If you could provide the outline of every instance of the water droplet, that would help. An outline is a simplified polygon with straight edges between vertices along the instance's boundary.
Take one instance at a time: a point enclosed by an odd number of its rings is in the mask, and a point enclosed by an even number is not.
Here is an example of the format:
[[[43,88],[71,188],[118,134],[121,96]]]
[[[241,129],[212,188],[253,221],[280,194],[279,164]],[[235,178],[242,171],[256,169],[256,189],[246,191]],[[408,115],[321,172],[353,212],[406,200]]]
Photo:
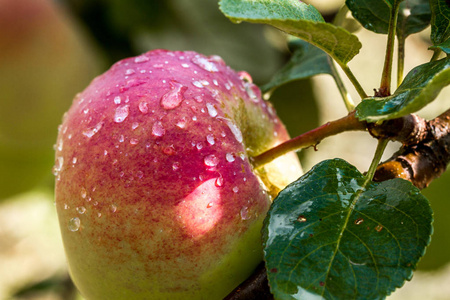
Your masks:
[[[218,72],[218,69],[214,62],[213,63],[210,59],[200,56],[195,56],[192,60],[192,62],[200,67],[205,70],[209,72]]]
[[[79,218],[77,217],[73,217],[75,218],[70,219],[68,225],[68,229],[73,232],[75,232],[79,230],[81,222]]]
[[[176,153],[175,149],[173,145],[168,146],[163,148],[163,153],[167,155],[172,155],[176,154]]]
[[[192,84],[197,87],[199,88],[203,88],[204,87],[202,83],[199,81],[193,81]]]
[[[201,150],[203,147],[203,143],[199,142],[196,144],[196,148],[199,150]]]
[[[181,104],[184,99],[184,93],[187,89],[187,87],[177,82],[173,81],[170,82],[171,86],[171,90],[162,96],[160,103],[163,108],[168,109],[173,109],[177,107]]]
[[[187,122],[187,118],[186,117],[182,117],[176,124],[176,126],[182,129],[185,128]]]
[[[211,208],[213,205],[213,203],[211,202],[207,204],[207,208]]]
[[[120,143],[124,142],[125,138],[124,139],[124,135],[120,135],[118,139],[118,140]]]
[[[110,210],[113,214],[114,213],[117,211],[117,206],[113,204],[111,204],[110,206]]]
[[[64,209],[67,210],[71,207],[69,205],[65,203],[64,205]]]
[[[247,82],[244,86],[247,93],[250,98],[253,102],[258,102],[259,100],[258,95],[259,97],[260,93],[257,88],[256,85],[248,83]]]
[[[77,162],[77,157],[73,157],[72,162],[74,164],[78,163]]]
[[[138,122],[134,122],[132,125],[132,130],[134,130],[138,128],[139,127],[139,123]]]
[[[249,83],[252,83],[253,81],[251,76],[248,72],[244,71],[240,71],[239,73],[238,71],[238,75],[241,80]]]
[[[90,138],[96,134],[102,127],[104,123],[103,121],[102,121],[98,123],[93,127],[88,129],[82,132],[82,134],[88,138]]]
[[[207,111],[208,109],[208,113],[211,117],[215,117],[219,114],[218,113],[216,109],[213,104],[209,103],[206,103]]]
[[[135,70],[133,69],[127,69],[125,73],[125,75],[129,75],[127,76],[135,74]]]
[[[242,220],[249,220],[251,217],[248,210],[248,207],[243,207],[240,211],[240,215]]]
[[[57,143],[57,149],[58,151],[62,151],[63,149],[63,140],[61,139],[59,139]]]
[[[152,127],[152,133],[154,136],[161,137],[165,134],[165,130],[161,122],[159,121],[158,121],[154,123]]]
[[[141,113],[146,114],[148,113],[148,103],[145,101],[141,101],[138,106],[138,107],[141,112]]]
[[[213,82],[214,85],[218,86],[218,82],[215,78],[213,81]]]
[[[178,162],[174,162],[172,166],[172,169],[175,171],[179,169],[180,165],[180,163]]]
[[[115,111],[114,121],[117,123],[120,123],[124,121],[127,117],[129,113],[129,105],[124,105],[117,107]]]
[[[241,143],[243,142],[243,138],[242,134],[240,130],[237,126],[237,125],[232,122],[231,120],[227,119],[226,118],[226,122],[228,126],[238,142]]]
[[[184,63],[180,65],[184,68],[189,68],[189,64],[185,63]]]
[[[204,164],[209,167],[215,167],[219,163],[219,159],[214,155],[213,154],[206,156],[204,159]]]
[[[234,193],[238,193],[239,192],[239,188],[236,186],[232,188],[232,190]]]
[[[215,140],[213,135],[212,134],[208,134],[210,135],[207,135],[206,140],[207,138],[207,142],[211,145],[214,145],[215,144]]]
[[[222,187],[224,183],[224,180],[222,176],[221,176],[217,178],[216,177],[215,184],[217,187]]]
[[[82,198],[85,199],[87,195],[87,190],[83,187],[82,186],[81,191],[80,193]]]
[[[133,145],[139,144],[138,143],[138,139],[134,138],[131,138],[130,140],[130,144]]]
[[[64,161],[64,158],[60,156],[59,155],[56,159],[55,164],[52,169],[53,175],[58,176],[60,172],[62,169]]]
[[[86,210],[87,209],[83,206],[79,206],[81,207],[77,207],[76,209],[79,214],[84,214]]]
[[[136,176],[138,179],[142,179],[144,175],[145,174],[141,171],[137,171],[136,174]]]
[[[114,99],[114,103],[116,104],[120,104],[121,102],[121,97],[120,96],[116,96]]]
[[[233,154],[229,153],[227,153],[226,156],[226,160],[229,162],[234,162],[235,160],[235,158]]]
[[[361,218],[357,218],[359,219],[356,219],[354,223],[357,225],[359,225],[363,223],[364,221],[365,220]]]
[[[379,232],[383,229],[383,226],[381,225],[377,225],[375,228],[376,231]]]
[[[301,215],[297,218],[297,221],[302,222],[306,222],[307,220],[305,216]]]
[[[137,63],[141,63],[149,61],[149,57],[145,56],[146,55],[143,55],[135,57],[134,62]]]

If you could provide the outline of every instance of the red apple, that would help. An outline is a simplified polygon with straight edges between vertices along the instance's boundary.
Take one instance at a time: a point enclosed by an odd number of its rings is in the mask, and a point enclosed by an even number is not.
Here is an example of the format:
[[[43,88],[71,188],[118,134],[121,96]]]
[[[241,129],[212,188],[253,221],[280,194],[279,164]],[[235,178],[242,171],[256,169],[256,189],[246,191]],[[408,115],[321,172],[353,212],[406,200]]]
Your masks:
[[[273,196],[282,188],[300,175],[300,167],[295,154],[285,155],[259,171],[253,169],[248,159],[287,139],[288,135],[269,102],[261,100],[260,92],[246,72],[235,72],[216,56],[207,57],[193,52],[174,52],[156,50],[117,63],[108,71],[94,80],[74,101],[72,106],[65,116],[58,136],[55,167],[56,175],[56,204],[65,248],[72,278],[81,293],[88,299],[221,299],[249,275],[262,258],[260,228]]]

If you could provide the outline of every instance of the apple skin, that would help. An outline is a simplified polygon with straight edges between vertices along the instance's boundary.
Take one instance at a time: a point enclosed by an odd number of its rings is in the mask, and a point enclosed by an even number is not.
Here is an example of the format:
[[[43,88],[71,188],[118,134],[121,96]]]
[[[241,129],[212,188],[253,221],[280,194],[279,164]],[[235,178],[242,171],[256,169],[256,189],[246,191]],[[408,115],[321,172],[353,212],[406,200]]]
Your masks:
[[[56,127],[61,121],[61,116],[70,106],[74,94],[88,84],[92,77],[99,73],[100,69],[96,55],[88,41],[75,22],[52,0],[1,0],[0,5],[0,154],[0,200],[32,188],[44,182],[49,185],[53,182],[50,170],[54,161],[54,152],[53,147],[57,133]]]
[[[247,73],[234,71],[217,56],[208,57],[192,52],[172,52],[164,50],[154,50],[137,57],[125,59],[112,66],[110,70],[98,77],[81,93],[77,95],[70,109],[65,115],[58,135],[55,167],[56,179],[56,205],[65,249],[72,278],[79,291],[89,300],[109,299],[221,299],[248,277],[262,258],[261,237],[260,230],[273,196],[288,183],[298,178],[301,173],[299,162],[294,154],[285,155],[258,171],[253,170],[249,158],[287,139],[288,135],[271,105],[260,98],[260,92]]]

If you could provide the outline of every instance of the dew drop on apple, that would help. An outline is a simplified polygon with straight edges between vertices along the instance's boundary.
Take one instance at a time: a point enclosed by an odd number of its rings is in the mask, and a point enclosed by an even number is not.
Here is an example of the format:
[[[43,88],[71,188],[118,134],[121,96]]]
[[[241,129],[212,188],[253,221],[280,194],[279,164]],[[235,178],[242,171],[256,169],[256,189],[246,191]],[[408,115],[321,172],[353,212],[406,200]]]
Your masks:
[[[237,125],[232,122],[232,121],[227,119],[226,122],[228,126],[238,142],[241,143],[243,142],[243,138],[242,134],[240,130],[237,126]]]
[[[162,96],[161,99],[160,103],[163,108],[168,110],[173,109],[177,107],[181,104],[184,99],[184,93],[187,89],[187,87],[177,82],[173,81],[171,81],[171,90]]]
[[[118,105],[119,104],[121,103],[121,97],[120,96],[116,96],[114,99],[114,103]]]
[[[139,123],[138,122],[134,122],[132,125],[132,130],[134,130],[138,128],[139,127]]]
[[[58,156],[56,159],[55,164],[53,167],[52,171],[53,175],[58,176],[60,172],[62,169],[64,162],[64,158],[62,156]]]
[[[134,62],[137,63],[141,63],[149,61],[149,57],[145,56],[146,55],[143,55],[135,57]]]
[[[211,145],[214,145],[215,143],[215,139],[213,135],[212,134],[208,134],[206,138],[208,143]]]
[[[145,101],[141,101],[138,105],[139,111],[144,114],[147,114],[148,112],[148,103]]]
[[[251,76],[248,72],[244,71],[240,71],[239,73],[238,71],[238,75],[241,80],[245,82],[252,83],[253,81]]]
[[[80,219],[77,217],[73,217],[75,218],[71,218],[68,223],[68,229],[73,232],[75,232],[79,230],[81,223]]]
[[[236,186],[232,188],[232,190],[234,193],[238,193],[239,192],[239,188]]]
[[[242,220],[249,220],[251,217],[248,210],[248,207],[243,207],[240,211],[240,215]]]
[[[204,164],[209,167],[215,167],[219,163],[219,159],[214,155],[213,154],[206,156],[204,159]]]
[[[129,113],[129,105],[124,105],[117,107],[115,111],[114,120],[116,123],[120,123],[124,121],[127,117]]]
[[[154,123],[152,127],[152,135],[156,136],[157,137],[161,137],[165,134],[165,130],[161,122],[162,121],[158,121]]]
[[[206,103],[207,111],[208,109],[208,113],[211,117],[215,117],[219,114],[218,113],[216,109],[213,104],[209,103]]]
[[[176,126],[182,129],[186,127],[187,120],[186,117],[182,117],[176,124]]]
[[[138,139],[134,138],[131,138],[130,140],[130,144],[133,145],[139,144],[138,143]]]
[[[83,187],[82,186],[80,194],[83,199],[85,199],[87,195],[87,190]]]
[[[199,81],[193,81],[192,84],[197,87],[199,88],[203,88],[204,87],[202,83]]]
[[[179,169],[180,165],[180,163],[178,162],[174,162],[172,165],[172,169],[175,171],[177,171]]]
[[[125,75],[130,76],[134,74],[135,74],[136,71],[133,69],[128,69],[125,71]]]
[[[89,128],[86,130],[81,133],[88,138],[92,138],[102,127],[104,123],[103,121],[102,121],[98,123],[93,127]]]
[[[224,183],[224,180],[222,176],[218,176],[220,177],[216,178],[215,182],[215,186],[220,187],[222,187]]]
[[[233,154],[229,153],[227,153],[226,156],[226,160],[229,162],[234,162],[235,160],[235,158]]]
[[[77,207],[76,209],[79,214],[84,214],[86,212],[86,208],[83,206],[79,206],[81,207]]]
[[[203,143],[199,142],[196,144],[196,148],[199,150],[201,150],[203,147]]]
[[[218,69],[215,63],[204,57],[199,56],[195,56],[197,57],[192,58],[192,62],[203,69],[209,72],[218,72]]]
[[[114,213],[117,211],[117,206],[113,204],[111,204],[110,206],[110,210],[113,214]]]

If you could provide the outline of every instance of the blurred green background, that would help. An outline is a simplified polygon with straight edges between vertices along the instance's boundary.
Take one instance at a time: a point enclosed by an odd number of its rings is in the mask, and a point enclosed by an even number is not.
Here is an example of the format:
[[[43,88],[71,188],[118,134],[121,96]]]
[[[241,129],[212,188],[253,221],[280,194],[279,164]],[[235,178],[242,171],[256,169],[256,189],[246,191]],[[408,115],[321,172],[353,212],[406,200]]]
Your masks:
[[[255,24],[233,24],[221,14],[215,0],[0,0],[0,299],[75,299],[79,298],[68,277],[53,200],[53,156],[57,131],[64,112],[68,109],[75,94],[83,90],[94,77],[104,71],[117,60],[158,48],[174,50],[193,50],[209,55],[220,55],[233,69],[249,71],[257,85],[267,83],[271,77],[289,58],[285,37],[275,29]],[[450,232],[446,218],[450,213],[450,203],[447,199],[447,187],[450,182],[450,176],[448,172],[424,191],[435,212],[435,231],[432,243],[419,266],[420,271],[406,287],[393,295],[391,299],[450,299],[450,288]],[[331,77],[323,75],[285,85],[274,92],[270,99],[293,137],[327,121],[341,117],[347,113]],[[341,157],[356,165],[362,171],[366,171],[376,144],[367,134],[346,133],[322,142],[317,151],[307,149],[299,154],[305,171],[322,159]],[[356,33],[364,45],[360,55],[350,65],[368,93],[379,84],[386,37],[361,30]],[[429,59],[427,32],[411,36],[407,44],[406,71]],[[331,21],[344,1],[340,0],[307,0],[319,9],[327,21]],[[424,117],[433,117],[450,106],[449,90],[447,87],[436,102],[421,113]],[[358,97],[347,82],[350,92],[357,103]],[[391,153],[399,145],[391,145]]]

